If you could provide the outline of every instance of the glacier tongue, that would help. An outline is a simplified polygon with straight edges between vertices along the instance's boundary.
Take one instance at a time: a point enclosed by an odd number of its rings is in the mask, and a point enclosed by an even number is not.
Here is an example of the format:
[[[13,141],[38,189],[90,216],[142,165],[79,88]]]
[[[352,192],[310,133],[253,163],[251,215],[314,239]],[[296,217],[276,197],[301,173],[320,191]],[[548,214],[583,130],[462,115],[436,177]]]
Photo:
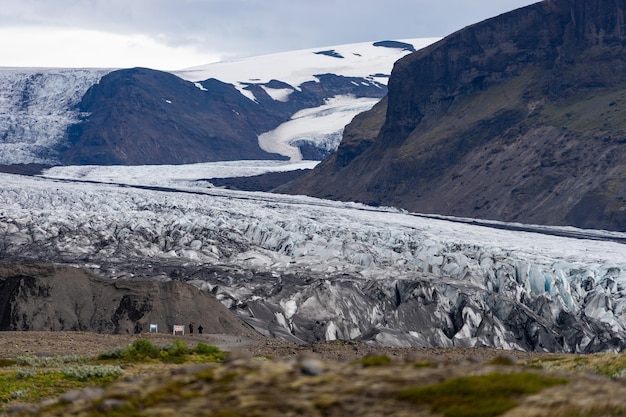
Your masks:
[[[626,344],[626,252],[623,244],[609,241],[577,239],[497,229],[417,216],[391,209],[376,209],[357,204],[332,202],[310,198],[212,189],[155,190],[4,175],[0,175],[0,256],[6,260],[30,260],[72,263],[98,270],[102,275],[114,278],[184,279],[213,294],[262,332],[291,340],[358,339],[386,345],[409,346],[492,346],[511,349],[584,352],[621,350]]]
[[[100,78],[112,70],[98,69],[46,69],[0,68],[0,164],[37,163],[52,164],[57,162],[56,156],[52,151],[64,138],[68,127],[79,121],[79,113],[74,109],[90,86],[98,82]]]

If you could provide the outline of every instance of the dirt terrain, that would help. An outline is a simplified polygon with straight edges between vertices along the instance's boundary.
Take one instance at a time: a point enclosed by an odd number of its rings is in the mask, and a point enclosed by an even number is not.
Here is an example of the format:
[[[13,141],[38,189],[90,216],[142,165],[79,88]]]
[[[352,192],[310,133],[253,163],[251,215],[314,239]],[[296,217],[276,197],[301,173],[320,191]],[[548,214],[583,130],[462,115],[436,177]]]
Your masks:
[[[217,346],[226,351],[239,350],[252,346],[261,340],[261,336],[256,340],[229,335],[187,334],[183,336],[161,333],[125,334],[103,334],[84,332],[61,331],[57,332],[33,331],[1,331],[0,336],[0,358],[15,358],[19,355],[25,354],[39,356],[62,356],[69,355],[90,356],[131,345],[136,339],[145,338],[157,345],[169,345],[176,339],[182,339],[193,345],[199,342]]]
[[[14,358],[20,355],[91,355],[127,346],[140,338],[149,339],[153,344],[170,345],[179,338],[191,345],[201,342],[218,346],[230,352],[223,364],[209,363],[147,368],[142,372],[133,372],[105,387],[92,387],[66,393],[38,404],[13,404],[0,416],[102,416],[106,415],[151,416],[199,415],[213,417],[272,416],[343,416],[347,415],[374,416],[428,416],[583,417],[625,417],[626,380],[622,376],[610,378],[599,374],[591,361],[609,360],[624,368],[624,355],[563,355],[483,349],[383,348],[350,341],[336,341],[304,345],[298,345],[274,339],[208,334],[173,335],[169,334],[110,335],[81,332],[0,332],[0,358]],[[473,414],[473,403],[465,403],[463,413],[436,410],[437,405],[427,400],[401,397],[407,388],[417,390],[427,386],[441,386],[448,381],[459,381],[469,376],[489,388],[484,378],[506,375],[537,375],[562,381],[531,394],[512,394],[517,405],[504,413]],[[551,364],[572,363],[574,368],[556,367]],[[504,389],[496,384],[494,395]],[[482,394],[482,401],[493,394]]]
[[[38,356],[73,355],[90,356],[126,346],[141,338],[145,338],[158,345],[169,345],[176,339],[185,340],[190,346],[200,342],[217,346],[226,352],[247,351],[254,355],[286,359],[310,352],[326,360],[342,361],[359,359],[370,354],[386,354],[394,358],[419,357],[441,361],[451,361],[463,358],[472,358],[478,361],[486,361],[504,355],[519,361],[540,357],[558,355],[515,351],[505,351],[488,348],[466,348],[450,349],[428,348],[396,348],[376,347],[363,343],[348,341],[323,342],[305,345],[300,345],[277,339],[269,339],[259,335],[257,339],[221,334],[185,334],[184,336],[161,333],[123,334],[102,334],[83,332],[3,331],[0,335],[0,358],[15,358],[19,355],[26,354]]]

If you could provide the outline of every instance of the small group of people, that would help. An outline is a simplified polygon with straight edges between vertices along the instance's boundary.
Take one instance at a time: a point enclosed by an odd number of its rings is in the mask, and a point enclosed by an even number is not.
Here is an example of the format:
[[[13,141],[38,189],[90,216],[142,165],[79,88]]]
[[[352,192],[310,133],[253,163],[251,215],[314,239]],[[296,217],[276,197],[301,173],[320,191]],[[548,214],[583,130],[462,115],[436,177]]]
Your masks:
[[[189,333],[192,334],[193,334],[194,330],[194,326],[195,326],[194,322],[190,322],[188,326],[189,328]],[[203,334],[203,326],[201,325],[200,324],[197,328],[199,334]]]

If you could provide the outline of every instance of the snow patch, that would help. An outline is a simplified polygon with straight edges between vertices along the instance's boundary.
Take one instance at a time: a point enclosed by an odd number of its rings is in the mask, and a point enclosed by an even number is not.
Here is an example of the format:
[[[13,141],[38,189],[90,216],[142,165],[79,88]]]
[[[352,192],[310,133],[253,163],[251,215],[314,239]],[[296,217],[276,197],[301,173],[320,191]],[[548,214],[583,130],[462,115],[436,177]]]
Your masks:
[[[261,86],[264,90],[273,100],[283,102],[288,102],[290,94],[295,90],[288,88],[278,89],[272,88],[265,86]]]
[[[172,72],[184,79],[195,82],[215,78],[226,83],[232,84],[248,97],[251,95],[244,88],[251,82],[259,84],[267,84],[273,79],[282,81],[296,88],[305,82],[315,80],[315,75],[330,73],[351,77],[371,78],[386,85],[387,80],[384,76],[370,77],[371,73],[380,75],[381,71],[390,73],[394,63],[403,56],[407,55],[410,51],[397,48],[383,48],[377,47],[371,42],[333,46],[325,49],[331,50],[344,59],[331,58],[323,54],[315,54],[321,50],[316,48],[272,54],[231,61],[224,61]],[[416,50],[428,46],[441,38],[415,38],[401,41],[413,45]]]
[[[294,114],[288,122],[282,124],[274,130],[259,135],[259,146],[267,152],[280,154],[289,157],[291,161],[299,161],[303,159],[300,150],[296,145],[300,140],[315,144],[316,146],[330,150],[336,149],[340,142],[344,127],[358,114],[371,108],[380,100],[369,98],[357,98],[347,95],[345,96],[337,96],[326,100],[324,105],[314,108],[304,109]]]

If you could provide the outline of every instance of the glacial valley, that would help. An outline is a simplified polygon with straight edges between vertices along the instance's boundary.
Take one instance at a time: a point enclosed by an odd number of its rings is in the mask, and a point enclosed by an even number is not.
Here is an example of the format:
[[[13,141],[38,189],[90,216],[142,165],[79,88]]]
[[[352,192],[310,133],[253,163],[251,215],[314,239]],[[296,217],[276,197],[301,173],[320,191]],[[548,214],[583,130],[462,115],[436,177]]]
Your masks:
[[[109,167],[111,183],[102,182],[106,177],[100,170],[97,182],[83,169],[80,179],[70,167],[54,169],[37,178],[2,173],[0,196],[0,258],[6,261],[44,261],[82,266],[108,279],[184,280],[213,295],[262,333],[292,341],[354,339],[385,346],[463,347],[482,346],[531,351],[575,352],[620,351],[626,346],[626,254],[623,233],[583,230],[561,227],[536,227],[498,223],[471,224],[467,219],[435,218],[393,209],[304,197],[220,189],[198,179],[207,178],[206,164],[177,178],[175,166],[162,168],[164,180],[156,184],[138,174],[130,184],[119,183],[118,167]]]

